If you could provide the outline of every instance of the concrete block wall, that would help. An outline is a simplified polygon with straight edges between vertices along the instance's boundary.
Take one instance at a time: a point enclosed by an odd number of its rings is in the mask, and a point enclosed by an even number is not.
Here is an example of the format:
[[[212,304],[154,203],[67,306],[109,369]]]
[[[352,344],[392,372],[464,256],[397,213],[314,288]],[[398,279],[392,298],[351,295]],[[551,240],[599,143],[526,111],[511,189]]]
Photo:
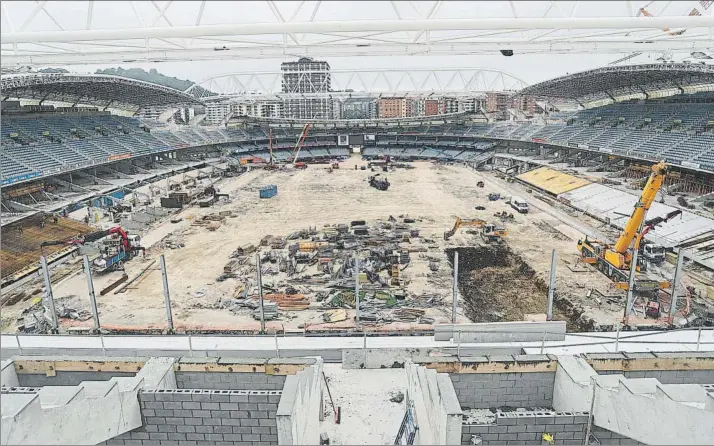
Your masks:
[[[49,376],[46,374],[26,374],[22,373],[17,375],[18,381],[20,386],[27,387],[59,386],[75,386],[84,381],[108,381],[115,377],[134,377],[137,373],[129,372],[97,371],[56,371],[54,376]]]
[[[139,395],[143,426],[107,441],[106,445],[138,445],[142,444],[161,445],[223,445],[278,444],[278,435],[276,415],[282,392],[274,390],[267,391],[206,390],[188,389],[141,391]]]
[[[619,371],[613,370],[611,371],[598,371],[599,375],[621,374],[628,378],[654,378],[663,384],[710,384],[714,383],[714,370],[656,370],[634,371]]]
[[[462,413],[454,387],[446,373],[438,373],[434,370],[408,362],[405,367],[407,382],[405,397],[407,407],[413,407],[414,420],[418,428],[414,441],[414,445],[441,445],[458,444],[461,435]]]
[[[277,414],[278,441],[280,445],[315,445],[320,444],[320,435],[319,422],[323,416],[323,371],[323,359],[317,358],[313,365],[287,377],[278,409]]]
[[[543,439],[543,434],[548,434],[552,436],[555,444],[583,444],[587,434],[588,412],[518,411],[520,412],[497,412],[495,422],[487,424],[477,424],[463,423],[462,428],[461,445],[473,445],[476,436],[485,446],[500,445],[538,445],[547,444]],[[590,444],[597,444],[596,439],[602,445],[637,445],[641,443],[603,428],[592,426],[590,436]]]
[[[473,424],[463,423],[462,428],[461,445],[480,444],[474,442],[473,437],[477,437],[483,445],[543,445],[543,433],[551,434],[556,444],[583,444],[586,433],[589,414],[584,412],[520,411],[518,412],[497,412],[495,422],[487,424]]]
[[[286,375],[273,375],[261,373],[239,372],[200,372],[179,371],[175,372],[178,389],[212,389],[221,390],[225,389],[236,390],[282,390],[285,382]]]
[[[451,373],[450,377],[462,408],[461,409],[502,407],[506,406],[528,408],[552,408],[555,377],[555,369],[551,372],[511,373]]]

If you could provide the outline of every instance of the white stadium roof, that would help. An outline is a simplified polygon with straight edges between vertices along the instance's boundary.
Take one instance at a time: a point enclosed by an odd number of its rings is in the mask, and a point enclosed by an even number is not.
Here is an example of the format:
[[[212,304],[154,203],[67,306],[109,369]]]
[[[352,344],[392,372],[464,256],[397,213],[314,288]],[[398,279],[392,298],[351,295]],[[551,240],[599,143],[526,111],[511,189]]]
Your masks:
[[[361,2],[294,1],[286,2],[260,1],[171,1],[110,1],[2,2],[1,52],[3,68],[25,66],[238,59],[316,57],[495,54],[509,50],[519,53],[606,53],[611,54],[661,52],[706,53],[712,50],[713,5],[706,1],[603,2],[599,1],[518,1],[480,2],[477,7],[472,2],[419,1]]]

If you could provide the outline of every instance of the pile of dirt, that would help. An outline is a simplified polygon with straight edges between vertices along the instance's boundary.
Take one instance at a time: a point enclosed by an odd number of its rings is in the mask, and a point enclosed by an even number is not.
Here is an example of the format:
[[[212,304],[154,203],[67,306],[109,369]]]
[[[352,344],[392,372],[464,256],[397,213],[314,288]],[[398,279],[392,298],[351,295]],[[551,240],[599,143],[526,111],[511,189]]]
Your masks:
[[[494,245],[469,248],[459,248],[459,288],[463,297],[467,317],[474,322],[522,321],[526,313],[545,313],[547,302],[547,290],[542,282],[536,278],[535,271],[525,262],[505,245]],[[453,250],[449,254],[453,260]]]

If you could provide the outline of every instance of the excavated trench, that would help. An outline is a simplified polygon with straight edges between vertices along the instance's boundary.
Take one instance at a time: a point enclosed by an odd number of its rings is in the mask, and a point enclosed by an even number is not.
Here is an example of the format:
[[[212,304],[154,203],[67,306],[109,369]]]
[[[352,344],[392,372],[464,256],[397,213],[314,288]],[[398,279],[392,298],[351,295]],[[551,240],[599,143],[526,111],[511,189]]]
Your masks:
[[[459,253],[459,271],[458,286],[464,301],[465,314],[473,322],[523,321],[525,314],[545,313],[547,308],[547,285],[525,261],[505,244],[497,245],[454,248],[447,249],[447,256],[453,268],[453,255],[455,248]],[[567,321],[569,331],[580,331],[589,329],[580,318],[581,314],[572,308],[568,299],[555,299],[553,319]]]

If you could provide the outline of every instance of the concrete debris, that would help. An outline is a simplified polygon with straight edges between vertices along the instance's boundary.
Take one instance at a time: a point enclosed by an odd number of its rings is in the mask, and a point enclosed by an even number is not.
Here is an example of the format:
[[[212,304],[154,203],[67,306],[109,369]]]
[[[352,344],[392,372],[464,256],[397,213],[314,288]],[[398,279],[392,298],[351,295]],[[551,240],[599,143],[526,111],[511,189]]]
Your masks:
[[[400,390],[391,390],[389,393],[389,399],[391,402],[398,403],[402,403],[404,400],[404,393]]]

